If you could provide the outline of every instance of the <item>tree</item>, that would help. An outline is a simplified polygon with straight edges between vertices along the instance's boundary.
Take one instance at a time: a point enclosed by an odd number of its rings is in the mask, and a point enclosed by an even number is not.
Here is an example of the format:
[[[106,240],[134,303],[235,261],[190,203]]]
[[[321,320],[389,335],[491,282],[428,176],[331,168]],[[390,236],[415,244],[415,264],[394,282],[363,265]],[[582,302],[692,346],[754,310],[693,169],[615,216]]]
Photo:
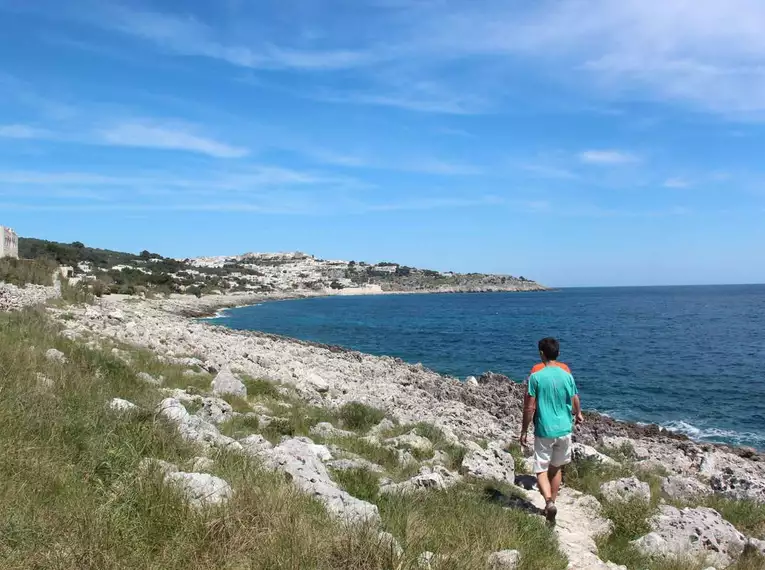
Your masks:
[[[81,242],[80,241],[76,241],[71,243],[71,246],[77,249],[84,249],[85,245]]]

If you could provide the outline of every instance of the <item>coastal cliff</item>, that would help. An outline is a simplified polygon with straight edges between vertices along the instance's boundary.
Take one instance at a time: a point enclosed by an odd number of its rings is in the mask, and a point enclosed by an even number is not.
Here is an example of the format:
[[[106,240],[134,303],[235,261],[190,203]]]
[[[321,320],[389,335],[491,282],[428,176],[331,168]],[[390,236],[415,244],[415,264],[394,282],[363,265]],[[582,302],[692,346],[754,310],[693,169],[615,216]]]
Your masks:
[[[694,442],[653,427],[627,424],[591,413],[575,436],[574,463],[568,468],[559,504],[559,523],[553,530],[545,527],[528,459],[517,445],[523,391],[520,384],[494,373],[462,381],[399,360],[260,333],[232,331],[183,316],[211,310],[238,297],[178,295],[157,300],[114,295],[90,303],[54,301],[43,313],[28,310],[1,315],[6,347],[0,357],[8,370],[22,366],[7,390],[23,391],[8,401],[44,400],[62,415],[55,421],[65,426],[80,411],[65,402],[96,397],[97,417],[109,428],[103,436],[107,456],[91,460],[109,464],[108,479],[95,478],[113,499],[92,497],[101,510],[123,504],[126,482],[154,481],[193,509],[182,520],[168,521],[166,511],[153,511],[143,523],[183,528],[192,520],[218,520],[229,529],[221,539],[232,561],[257,555],[275,568],[440,568],[601,569],[732,568],[746,570],[762,568],[765,533],[765,460],[757,451]],[[300,541],[268,547],[270,538],[291,534],[277,522],[286,515],[303,529]],[[289,487],[316,501],[328,518],[319,520],[303,499],[276,507]],[[238,521],[270,516],[267,528],[252,522],[240,527],[258,540],[242,542]],[[164,440],[164,444],[135,443],[137,435]],[[355,549],[334,550],[336,543],[354,542]],[[29,295],[11,306],[40,302]],[[163,568],[181,567],[176,559],[163,561]],[[81,433],[100,438],[101,428]],[[13,349],[15,339],[32,339]],[[115,463],[114,454],[132,457]],[[194,568],[220,567],[199,562]],[[173,433],[184,443],[170,443]],[[281,565],[280,556],[294,562]]]

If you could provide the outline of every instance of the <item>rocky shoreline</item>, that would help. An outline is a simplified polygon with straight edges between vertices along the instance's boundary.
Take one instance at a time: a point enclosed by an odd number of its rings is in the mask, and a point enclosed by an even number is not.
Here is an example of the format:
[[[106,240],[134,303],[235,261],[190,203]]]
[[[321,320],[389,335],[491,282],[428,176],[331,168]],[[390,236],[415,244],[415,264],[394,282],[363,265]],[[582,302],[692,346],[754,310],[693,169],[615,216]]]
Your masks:
[[[382,411],[398,425],[434,425],[452,444],[467,450],[458,475],[439,462],[437,455],[410,480],[384,483],[379,492],[398,492],[424,488],[445,488],[460,481],[464,474],[523,485],[506,448],[517,440],[522,410],[523,386],[491,371],[467,383],[393,357],[368,355],[356,351],[257,332],[236,331],[195,318],[223,308],[291,297],[241,295],[150,299],[114,295],[99,299],[95,305],[71,305],[47,309],[61,323],[63,336],[100,346],[103,339],[150,350],[163,362],[187,367],[191,378],[194,368],[216,376],[212,389],[221,381],[239,387],[238,375],[263,380],[292,391],[306,404],[335,411],[356,401]],[[712,493],[735,500],[765,503],[765,455],[754,450],[697,442],[654,426],[632,424],[589,412],[584,426],[575,433],[575,456],[612,466],[626,460],[632,468],[662,474],[661,491],[666,500],[681,501]],[[270,466],[288,472],[298,486],[319,497],[340,516],[367,517],[374,507],[341,491],[329,477],[324,464],[332,461],[332,452],[306,438],[286,438],[274,447],[257,434],[236,441],[219,433],[211,419],[232,411],[215,398],[201,398],[194,390],[164,389],[167,395],[158,411],[190,439],[225,449],[239,449],[264,459]],[[745,546],[765,551],[765,542],[740,534],[713,509],[695,508],[676,509],[673,503],[661,503],[660,514],[651,520],[652,532],[634,543],[643,551],[662,556],[684,551],[712,555],[723,568],[739,557]],[[561,496],[562,519],[556,529],[561,548],[568,557],[571,569],[594,570],[624,568],[598,559],[595,539],[608,531],[609,522],[601,516],[597,498],[566,488]],[[640,496],[647,492],[638,480],[622,479],[600,489],[603,496]],[[402,451],[431,442],[414,432],[382,441],[371,430],[366,438]],[[316,436],[336,436],[343,432],[329,423]],[[188,413],[185,402],[205,403],[198,413]],[[537,493],[528,490],[528,502],[535,505],[541,500]]]

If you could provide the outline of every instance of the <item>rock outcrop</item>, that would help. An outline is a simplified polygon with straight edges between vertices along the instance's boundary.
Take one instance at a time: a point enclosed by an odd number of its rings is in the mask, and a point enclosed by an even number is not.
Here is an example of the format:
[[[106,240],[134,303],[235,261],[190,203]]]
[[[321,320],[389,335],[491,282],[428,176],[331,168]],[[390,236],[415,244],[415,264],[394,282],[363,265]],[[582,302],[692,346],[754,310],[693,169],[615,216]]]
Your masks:
[[[624,502],[634,500],[640,500],[645,502],[649,502],[651,498],[651,492],[648,483],[643,482],[633,476],[633,477],[624,478],[604,483],[600,488],[600,492],[607,501],[618,502]]]
[[[733,563],[742,553],[746,544],[746,538],[728,522],[715,510],[705,507],[680,509],[667,505],[661,505],[658,513],[651,521],[652,532],[634,542],[635,546],[644,553],[654,556],[684,556],[690,554],[706,556],[716,565],[726,567]]]
[[[514,485],[515,479],[515,461],[512,455],[503,449],[502,443],[497,441],[488,442],[486,450],[473,442],[469,442],[465,445],[467,449],[459,471],[464,475],[480,479],[498,481]]]

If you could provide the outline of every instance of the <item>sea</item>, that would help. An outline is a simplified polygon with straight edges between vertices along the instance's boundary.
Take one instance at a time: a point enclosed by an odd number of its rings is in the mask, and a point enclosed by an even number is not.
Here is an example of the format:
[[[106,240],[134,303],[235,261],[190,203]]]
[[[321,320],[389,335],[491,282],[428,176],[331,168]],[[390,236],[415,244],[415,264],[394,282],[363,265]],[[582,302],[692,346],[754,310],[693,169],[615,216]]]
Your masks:
[[[635,288],[574,288],[545,292],[344,296],[270,302],[223,311],[211,322],[236,329],[261,331],[350,348],[371,354],[395,356],[462,379],[488,371],[504,374],[520,382],[538,360],[537,340],[550,335],[561,341],[561,358],[572,368],[585,408],[617,419],[656,424],[698,440],[749,446],[765,450],[765,285],[744,286],[643,287]]]

